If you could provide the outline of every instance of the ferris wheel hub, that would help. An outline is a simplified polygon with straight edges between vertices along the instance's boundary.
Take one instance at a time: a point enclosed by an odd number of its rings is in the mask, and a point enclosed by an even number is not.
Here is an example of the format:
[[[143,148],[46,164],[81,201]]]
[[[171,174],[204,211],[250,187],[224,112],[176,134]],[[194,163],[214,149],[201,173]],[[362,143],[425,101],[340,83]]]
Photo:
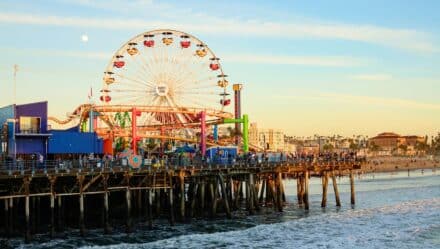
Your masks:
[[[169,91],[169,87],[167,85],[163,84],[158,84],[157,86],[156,84],[155,90],[157,95],[160,96],[165,96],[167,95]]]

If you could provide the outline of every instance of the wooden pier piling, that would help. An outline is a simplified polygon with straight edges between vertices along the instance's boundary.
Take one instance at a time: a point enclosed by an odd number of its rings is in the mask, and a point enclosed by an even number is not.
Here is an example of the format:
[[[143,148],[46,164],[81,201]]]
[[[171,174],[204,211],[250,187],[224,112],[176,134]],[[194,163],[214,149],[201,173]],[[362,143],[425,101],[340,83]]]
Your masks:
[[[180,217],[181,221],[184,221],[185,217],[185,186],[184,173],[185,172],[181,171],[179,173],[179,187],[180,185],[179,192],[179,205]]]
[[[305,210],[309,210],[309,195],[308,197],[309,191],[309,172],[307,169],[304,173],[304,191],[303,196],[304,208]]]
[[[334,170],[332,172],[332,182],[335,196],[336,206],[338,207],[342,206],[341,205],[339,194],[336,178]]]
[[[8,199],[4,199],[4,221],[5,221],[4,225],[6,236],[8,237],[10,236],[9,225],[9,203]]]
[[[171,226],[174,226],[175,222],[174,211],[173,191],[173,189],[172,187],[168,189],[168,196],[169,204],[168,202],[169,214],[169,221]]]
[[[322,196],[321,207],[324,208],[326,207],[327,203],[327,198],[328,180],[328,173],[325,171],[323,172],[322,173],[321,179],[322,183]]]
[[[354,175],[352,170],[349,171],[350,184],[351,200],[351,204],[352,206],[355,205],[355,194],[354,179]]]
[[[153,192],[152,188],[151,188],[147,190],[148,209],[148,216],[147,214],[148,220],[148,225],[151,230],[153,227]]]
[[[263,178],[261,186],[259,199],[259,203],[263,203],[265,191],[268,192],[264,189],[266,189],[266,183],[267,181]]]
[[[221,188],[222,196],[223,201],[225,210],[228,219],[232,217],[230,210],[229,204],[229,200],[227,194],[226,188],[223,176],[222,174],[218,174],[220,175],[218,176]]]
[[[85,235],[85,230],[84,211],[84,198],[83,189],[84,175],[80,175],[78,176],[79,194],[79,210],[80,214],[79,219],[79,225],[80,235],[83,236]]]
[[[277,179],[276,190],[276,194],[277,196],[276,201],[279,213],[283,211],[283,202],[282,197],[283,193],[282,184],[282,176],[281,172],[278,172],[277,174],[276,181]]]
[[[103,212],[104,210],[103,217],[103,222],[104,234],[109,234],[111,229],[110,230],[109,217],[109,199],[108,182],[108,178],[109,178],[108,174],[105,174],[104,173],[102,181],[104,194],[103,192],[103,208],[104,206]]]
[[[25,234],[25,242],[28,243],[29,243],[31,239],[30,222],[30,206],[29,208],[30,196],[29,198],[30,190],[29,186],[30,184],[30,178],[28,177],[26,177],[23,179],[24,183],[24,187],[26,196],[25,197],[25,224],[26,222],[25,229],[26,229]]]
[[[298,199],[298,203],[300,206],[303,205],[304,201],[304,176],[305,175],[301,174],[297,176],[297,183],[299,190],[297,191]]]
[[[246,198],[249,211],[249,212],[251,215],[255,214],[254,202],[253,198],[254,188],[254,181],[253,174],[249,174],[247,179],[246,186]]]
[[[63,222],[64,216],[63,211],[62,200],[62,196],[58,195],[57,198],[57,231],[59,232],[63,231]]]
[[[53,176],[49,178],[50,182],[50,217],[50,237],[53,238],[55,234],[55,193],[54,186],[56,181],[56,177]]]
[[[129,187],[127,187],[126,190],[126,225],[126,233],[131,233],[131,192]]]
[[[200,204],[199,215],[203,217],[205,214],[205,194],[206,184],[204,180],[202,180],[202,182],[200,184]]]
[[[11,236],[14,232],[14,200],[13,198],[9,198],[9,218],[8,216],[9,222],[9,233]]]

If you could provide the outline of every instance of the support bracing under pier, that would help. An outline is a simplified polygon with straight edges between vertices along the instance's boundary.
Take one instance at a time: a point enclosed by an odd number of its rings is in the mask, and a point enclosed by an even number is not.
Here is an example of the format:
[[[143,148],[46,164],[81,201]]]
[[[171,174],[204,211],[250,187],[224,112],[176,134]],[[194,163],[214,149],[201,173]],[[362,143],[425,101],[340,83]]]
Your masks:
[[[134,170],[123,166],[90,170],[86,168],[77,171],[73,169],[42,173],[35,171],[33,175],[20,174],[4,175],[0,172],[0,200],[3,204],[1,217],[0,237],[2,232],[7,236],[23,235],[25,241],[29,242],[33,234],[47,233],[48,236],[55,238],[77,228],[81,236],[86,236],[86,227],[91,229],[102,228],[105,234],[112,232],[111,223],[117,224],[126,223],[127,234],[133,230],[133,220],[144,220],[149,228],[153,229],[153,219],[168,218],[170,223],[191,221],[191,217],[219,217],[232,218],[237,210],[245,211],[249,214],[264,213],[269,211],[282,212],[286,203],[284,179],[296,179],[298,204],[306,210],[311,209],[309,197],[311,177],[321,177],[322,193],[321,207],[325,208],[327,204],[329,181],[331,177],[337,207],[341,205],[336,178],[336,174],[349,177],[351,198],[350,203],[354,206],[355,200],[354,173],[359,167],[345,163],[336,163],[321,165],[317,164],[309,165],[305,164],[291,165],[287,163],[274,166],[266,165],[259,166],[242,164],[225,167],[147,167]]]

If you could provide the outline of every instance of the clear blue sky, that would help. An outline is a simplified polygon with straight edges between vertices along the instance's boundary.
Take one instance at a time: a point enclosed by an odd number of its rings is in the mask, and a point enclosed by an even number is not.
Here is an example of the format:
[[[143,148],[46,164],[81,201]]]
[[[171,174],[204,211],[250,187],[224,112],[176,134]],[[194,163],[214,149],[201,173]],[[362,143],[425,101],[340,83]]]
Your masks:
[[[440,89],[440,1],[378,1],[216,1],[92,0],[16,1],[2,0],[0,4],[0,51],[2,55],[0,62],[0,106],[12,103],[13,64],[18,64],[18,103],[48,100],[50,114],[61,118],[79,104],[85,102],[90,85],[96,91],[101,88],[102,73],[114,52],[131,37],[142,32],[159,28],[177,29],[193,34],[205,42],[222,60],[223,66],[231,81],[244,83],[244,111],[261,127],[281,128],[291,135],[335,134],[350,135],[360,133],[370,135],[383,131],[393,131],[404,134],[433,134],[440,130],[440,102],[438,96]],[[80,40],[84,33],[89,37],[88,43]]]

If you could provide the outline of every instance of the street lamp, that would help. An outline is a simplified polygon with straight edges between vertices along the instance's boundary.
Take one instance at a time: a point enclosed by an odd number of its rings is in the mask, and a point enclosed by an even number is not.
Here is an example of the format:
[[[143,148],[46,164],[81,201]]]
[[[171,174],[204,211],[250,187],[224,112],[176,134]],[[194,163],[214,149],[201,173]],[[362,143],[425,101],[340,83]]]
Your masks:
[[[13,138],[13,148],[14,146],[13,159],[13,160],[15,164],[16,156],[16,152],[17,148],[16,141],[16,124],[17,120],[16,111],[16,107],[17,103],[16,98],[16,78],[18,70],[18,65],[16,64],[15,63],[13,68],[14,70],[14,76],[13,99],[13,108],[14,106],[13,115],[13,134],[12,132]]]

